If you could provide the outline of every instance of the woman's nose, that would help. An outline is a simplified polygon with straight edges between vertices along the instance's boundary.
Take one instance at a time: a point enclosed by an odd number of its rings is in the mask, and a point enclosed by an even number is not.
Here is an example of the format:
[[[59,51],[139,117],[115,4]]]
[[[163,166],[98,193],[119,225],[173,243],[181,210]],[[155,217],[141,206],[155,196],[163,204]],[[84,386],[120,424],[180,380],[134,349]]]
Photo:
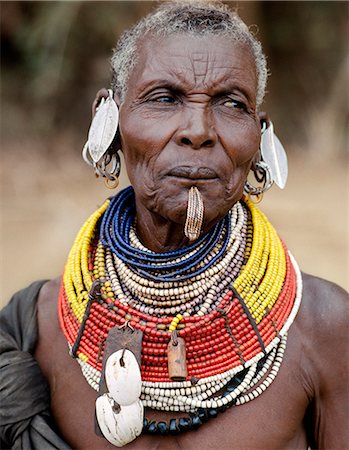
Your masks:
[[[210,112],[203,110],[198,110],[187,111],[185,115],[181,115],[184,120],[182,126],[177,130],[176,137],[176,141],[177,145],[189,147],[196,149],[200,149],[206,147],[213,147],[217,141],[217,136],[210,117]]]

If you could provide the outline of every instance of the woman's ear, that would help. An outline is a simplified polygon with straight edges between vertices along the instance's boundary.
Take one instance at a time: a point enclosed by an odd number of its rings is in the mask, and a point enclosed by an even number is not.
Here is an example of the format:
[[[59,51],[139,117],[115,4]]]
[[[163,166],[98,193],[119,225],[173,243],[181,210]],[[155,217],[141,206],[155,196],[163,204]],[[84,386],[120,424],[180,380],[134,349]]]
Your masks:
[[[260,123],[261,130],[263,130],[264,127],[265,129],[265,124],[268,124],[270,120],[268,115],[266,112],[262,111],[260,111],[259,113],[258,111],[258,116]],[[261,152],[260,148],[259,148],[254,157],[252,161],[251,168],[252,172],[256,170],[256,163],[257,163],[261,161]]]
[[[106,99],[109,97],[109,92],[106,88],[102,88],[97,92],[94,100],[92,104],[92,120],[95,115],[98,107],[100,103],[103,98]],[[115,102],[118,108],[119,108],[121,103],[119,95],[117,93],[113,93],[113,99]]]
[[[256,170],[256,164],[261,161],[261,152],[259,148],[255,155],[252,161],[250,169],[251,170],[255,172]]]
[[[261,111],[262,112],[258,112],[258,115],[261,126],[261,129],[263,129],[263,127],[264,123],[268,123],[270,122],[270,118],[267,112]]]
[[[108,92],[109,91],[105,88],[102,88],[97,92],[94,100],[92,104],[92,120],[94,116],[95,116],[97,108],[99,105],[102,99],[102,98],[107,99],[109,95]]]
[[[120,136],[119,127],[118,127],[113,143],[114,148],[123,152],[121,142]],[[113,94],[113,98],[119,111],[119,115],[120,114],[120,110],[121,100],[119,94],[118,94],[114,92]],[[120,118],[119,120],[119,125],[120,127]]]

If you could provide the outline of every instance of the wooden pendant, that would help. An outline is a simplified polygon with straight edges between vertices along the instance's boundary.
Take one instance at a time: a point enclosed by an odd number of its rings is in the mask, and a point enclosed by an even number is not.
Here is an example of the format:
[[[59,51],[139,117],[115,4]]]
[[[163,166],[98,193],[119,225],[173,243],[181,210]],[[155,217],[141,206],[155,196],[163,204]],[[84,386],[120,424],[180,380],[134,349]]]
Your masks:
[[[185,381],[188,375],[186,359],[186,353],[185,342],[183,338],[175,336],[175,340],[171,338],[167,348],[168,366],[169,377],[174,381]]]

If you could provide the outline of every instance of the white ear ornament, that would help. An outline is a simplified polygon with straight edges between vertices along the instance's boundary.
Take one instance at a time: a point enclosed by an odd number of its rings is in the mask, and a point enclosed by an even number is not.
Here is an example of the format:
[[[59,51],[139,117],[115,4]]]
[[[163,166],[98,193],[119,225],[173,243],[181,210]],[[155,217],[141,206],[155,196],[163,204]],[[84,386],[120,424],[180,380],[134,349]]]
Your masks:
[[[276,183],[281,190],[285,187],[288,175],[288,167],[287,156],[283,146],[280,141],[277,137],[274,132],[274,128],[271,120],[268,127],[263,131],[261,138],[261,142],[260,146],[262,159],[269,167],[271,173],[272,181]]]
[[[87,143],[88,151],[94,163],[98,163],[104,155],[110,146],[116,134],[118,126],[119,116],[118,108],[113,98],[113,92],[110,88],[108,91],[108,96],[105,100],[103,97],[92,120],[88,135],[88,141]]]

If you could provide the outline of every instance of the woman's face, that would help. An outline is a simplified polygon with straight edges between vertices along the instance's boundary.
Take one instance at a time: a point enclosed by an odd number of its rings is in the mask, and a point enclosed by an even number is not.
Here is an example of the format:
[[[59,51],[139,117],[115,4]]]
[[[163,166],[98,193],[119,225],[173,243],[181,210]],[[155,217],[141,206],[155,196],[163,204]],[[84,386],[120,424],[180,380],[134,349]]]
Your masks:
[[[250,50],[247,46],[221,37],[207,36],[197,38],[186,34],[178,34],[163,38],[147,36],[139,50],[139,59],[130,76],[126,98],[120,108],[120,127],[121,147],[124,154],[128,175],[136,195],[137,212],[147,210],[163,219],[179,224],[185,224],[188,193],[192,186],[196,186],[202,195],[204,206],[204,230],[210,227],[225,215],[235,202],[241,198],[245,181],[253,159],[258,150],[260,138],[260,124],[256,110],[257,77],[255,64]]]

